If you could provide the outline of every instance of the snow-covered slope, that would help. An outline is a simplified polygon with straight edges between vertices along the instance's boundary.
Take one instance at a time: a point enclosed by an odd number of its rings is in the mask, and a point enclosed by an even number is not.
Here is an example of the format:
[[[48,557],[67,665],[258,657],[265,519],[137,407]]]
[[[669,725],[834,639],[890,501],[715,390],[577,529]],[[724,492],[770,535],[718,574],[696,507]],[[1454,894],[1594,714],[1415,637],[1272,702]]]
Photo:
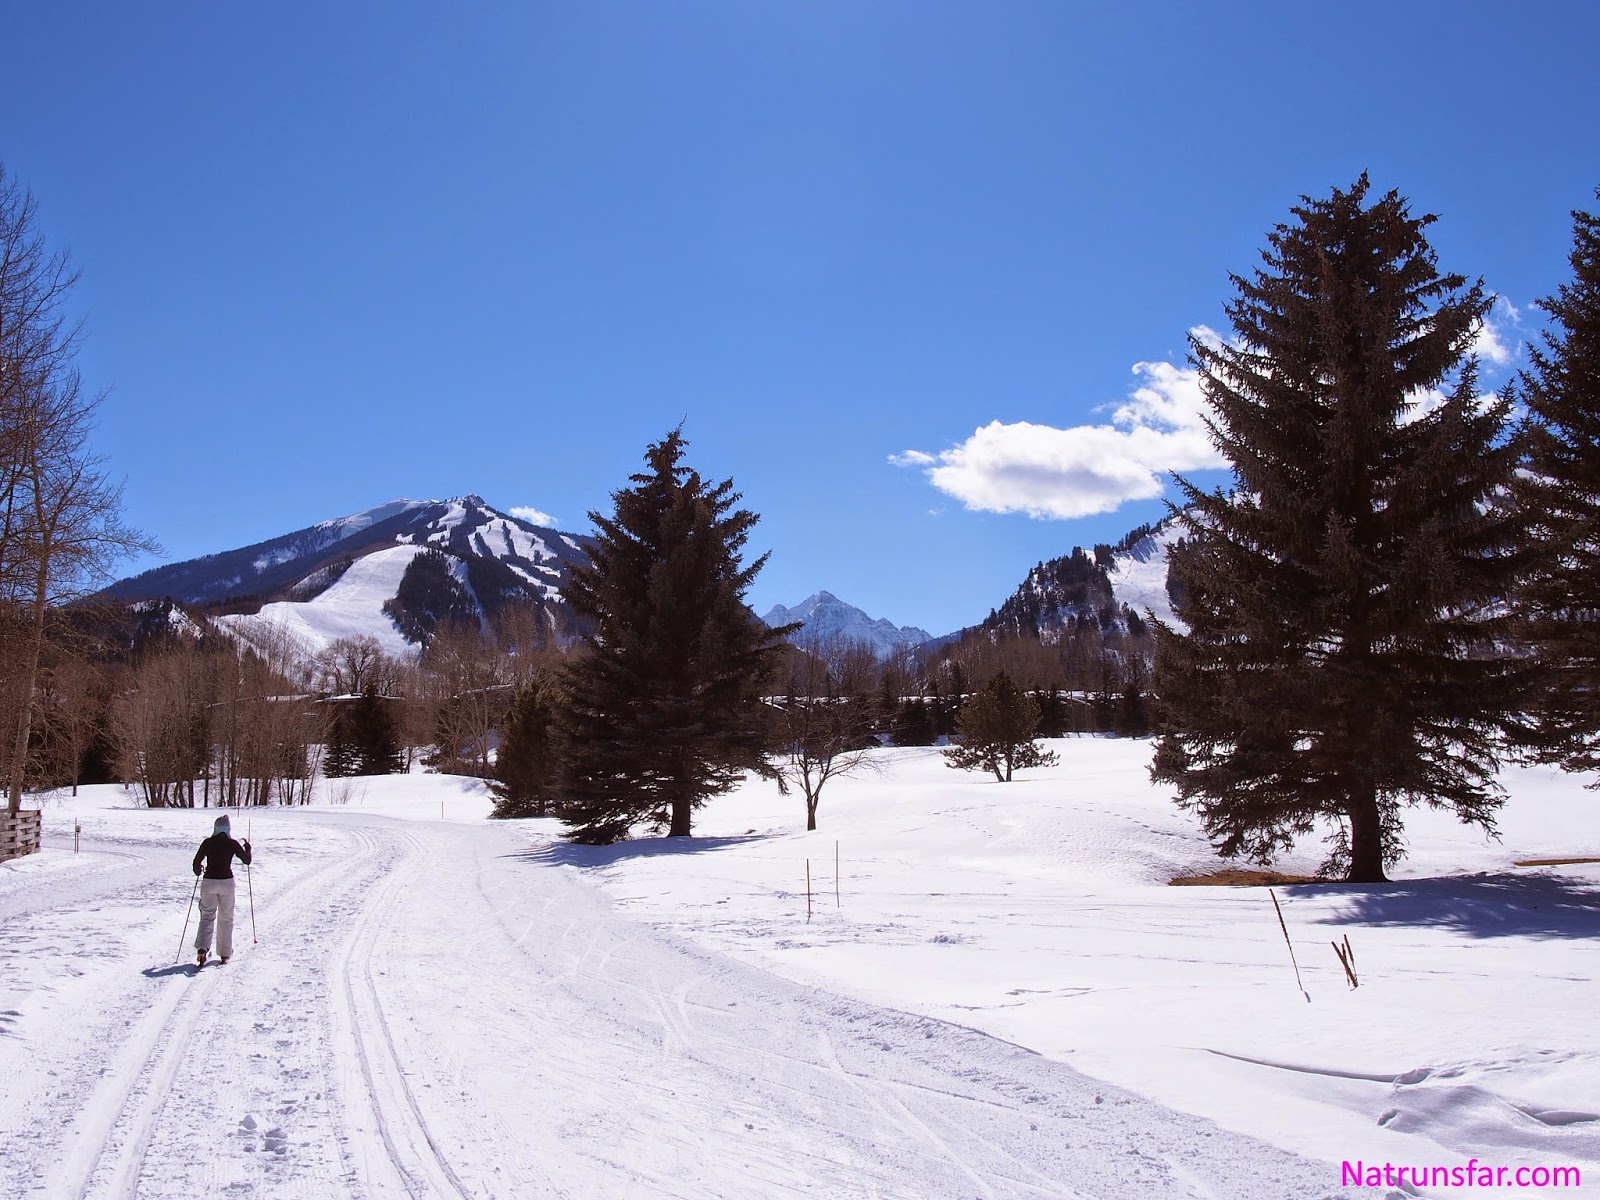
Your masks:
[[[271,638],[286,637],[294,643],[296,658],[311,658],[339,638],[374,637],[388,656],[404,658],[414,653],[417,647],[407,641],[382,607],[395,596],[407,568],[425,546],[401,545],[371,553],[356,561],[325,591],[305,602],[268,602],[257,614],[220,616],[215,622],[246,643],[260,646]]]
[[[766,624],[773,627],[795,622],[802,622],[805,627],[790,638],[795,641],[811,638],[852,642],[868,645],[880,659],[929,641],[932,635],[917,627],[898,627],[886,619],[874,619],[864,611],[842,601],[827,591],[819,591],[792,608],[777,604],[763,618]]]
[[[1149,614],[1171,626],[1187,628],[1173,613],[1168,586],[1168,551],[1182,535],[1182,527],[1175,521],[1168,521],[1134,541],[1127,549],[1115,555],[1106,573],[1117,605],[1125,605],[1142,615]]]

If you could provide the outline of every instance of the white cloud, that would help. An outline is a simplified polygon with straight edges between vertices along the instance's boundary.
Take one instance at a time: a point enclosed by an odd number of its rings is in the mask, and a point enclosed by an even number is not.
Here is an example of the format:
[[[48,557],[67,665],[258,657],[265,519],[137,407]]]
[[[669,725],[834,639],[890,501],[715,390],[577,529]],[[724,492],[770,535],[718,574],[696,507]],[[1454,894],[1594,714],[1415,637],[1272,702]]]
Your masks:
[[[557,524],[556,518],[536,508],[525,506],[517,506],[509,509],[509,515],[539,526],[555,528]]]
[[[1496,295],[1491,310],[1482,321],[1470,349],[1480,360],[1501,367],[1509,365],[1521,352],[1522,343],[1513,331],[1521,325],[1521,312],[1502,296]],[[1508,333],[1514,339],[1510,345],[1507,340]]]
[[[1140,362],[1132,368],[1138,382],[1128,399],[1114,410],[1111,424],[1061,428],[1024,422],[1007,424],[996,421],[978,429],[964,443],[935,455],[913,449],[889,458],[896,465],[922,468],[935,486],[973,510],[1065,519],[1113,511],[1126,502],[1160,496],[1164,487],[1161,475],[1171,472],[1225,467],[1228,463],[1212,445],[1202,419],[1205,408],[1196,370],[1166,362]],[[1192,332],[1201,339],[1215,344],[1220,340],[1214,331],[1200,326]]]

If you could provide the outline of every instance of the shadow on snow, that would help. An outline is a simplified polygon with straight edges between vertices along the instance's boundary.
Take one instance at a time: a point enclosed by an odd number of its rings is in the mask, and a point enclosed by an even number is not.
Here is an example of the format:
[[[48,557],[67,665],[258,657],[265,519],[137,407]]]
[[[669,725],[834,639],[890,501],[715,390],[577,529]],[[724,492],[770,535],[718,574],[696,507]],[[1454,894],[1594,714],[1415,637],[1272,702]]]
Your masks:
[[[1361,886],[1346,893],[1346,903],[1319,920],[1320,924],[1386,926],[1433,926],[1477,938],[1518,936],[1567,939],[1600,939],[1600,885],[1555,874],[1502,872]],[[1284,891],[1326,895],[1326,888],[1289,888]]]
[[[552,841],[546,845],[516,852],[503,856],[511,859],[551,866],[604,867],[621,860],[663,855],[699,854],[766,840],[770,835],[751,835],[724,837],[655,837],[624,841],[606,845],[585,845],[564,841]]]

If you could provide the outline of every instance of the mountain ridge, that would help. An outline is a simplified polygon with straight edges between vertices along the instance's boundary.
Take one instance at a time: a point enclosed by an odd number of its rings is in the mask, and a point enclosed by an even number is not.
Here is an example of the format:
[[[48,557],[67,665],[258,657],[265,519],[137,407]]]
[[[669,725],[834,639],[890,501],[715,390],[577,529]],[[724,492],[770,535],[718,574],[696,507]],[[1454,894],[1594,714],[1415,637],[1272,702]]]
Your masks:
[[[775,605],[761,618],[768,626],[776,627],[794,622],[802,623],[804,628],[791,635],[791,643],[810,638],[833,639],[867,645],[880,660],[932,641],[934,636],[919,627],[895,625],[886,618],[873,618],[863,610],[845,602],[829,591],[819,590],[795,606]]]
[[[450,560],[444,577],[433,579],[439,611],[474,616],[487,627],[507,605],[524,600],[542,611],[551,627],[570,631],[570,623],[556,615],[571,567],[586,561],[588,540],[495,509],[474,492],[444,500],[396,499],[257,543],[154,568],[112,584],[100,594],[129,602],[168,600],[210,611],[224,629],[247,640],[263,638],[274,624],[290,631],[314,652],[338,637],[373,636],[392,654],[413,653],[436,619],[427,612],[406,613],[401,592],[428,591],[414,572],[440,574],[421,559],[425,550],[438,550]],[[1149,615],[1175,623],[1167,583],[1167,553],[1181,526],[1169,519],[1133,530],[1116,545],[1081,548],[1037,565],[985,620],[943,635],[873,617],[822,588],[794,606],[774,605],[761,619],[772,626],[801,621],[804,635],[840,639],[867,644],[880,659],[922,648],[930,652],[971,632],[1029,634],[1053,643],[1072,626],[1090,622],[1126,631]]]

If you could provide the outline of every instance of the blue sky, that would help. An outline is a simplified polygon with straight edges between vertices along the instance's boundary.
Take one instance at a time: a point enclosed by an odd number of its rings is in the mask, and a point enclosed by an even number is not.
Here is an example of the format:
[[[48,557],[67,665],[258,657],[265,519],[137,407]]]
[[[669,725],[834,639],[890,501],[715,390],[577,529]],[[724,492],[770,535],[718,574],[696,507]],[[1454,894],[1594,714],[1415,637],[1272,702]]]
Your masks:
[[[89,383],[112,388],[95,442],[126,482],[127,515],[178,559],[234,547],[386,501],[478,492],[499,508],[532,507],[577,532],[638,465],[645,444],[683,420],[694,466],[733,479],[762,518],[751,544],[773,555],[749,597],[759,611],[826,588],[874,614],[942,633],[986,616],[1035,563],[1159,517],[1162,471],[1179,468],[1211,481],[1184,359],[1187,330],[1222,326],[1229,272],[1245,272],[1298,195],[1349,185],[1362,170],[1441,219],[1432,231],[1441,267],[1479,277],[1504,299],[1485,338],[1487,384],[1507,379],[1540,317],[1531,302],[1566,279],[1572,207],[1592,207],[1600,173],[1600,7],[1581,3],[1074,4],[1064,3],[584,3],[90,4],[14,5],[0,87],[0,162],[39,199],[43,228],[84,270],[76,297],[90,332],[79,362]]]

